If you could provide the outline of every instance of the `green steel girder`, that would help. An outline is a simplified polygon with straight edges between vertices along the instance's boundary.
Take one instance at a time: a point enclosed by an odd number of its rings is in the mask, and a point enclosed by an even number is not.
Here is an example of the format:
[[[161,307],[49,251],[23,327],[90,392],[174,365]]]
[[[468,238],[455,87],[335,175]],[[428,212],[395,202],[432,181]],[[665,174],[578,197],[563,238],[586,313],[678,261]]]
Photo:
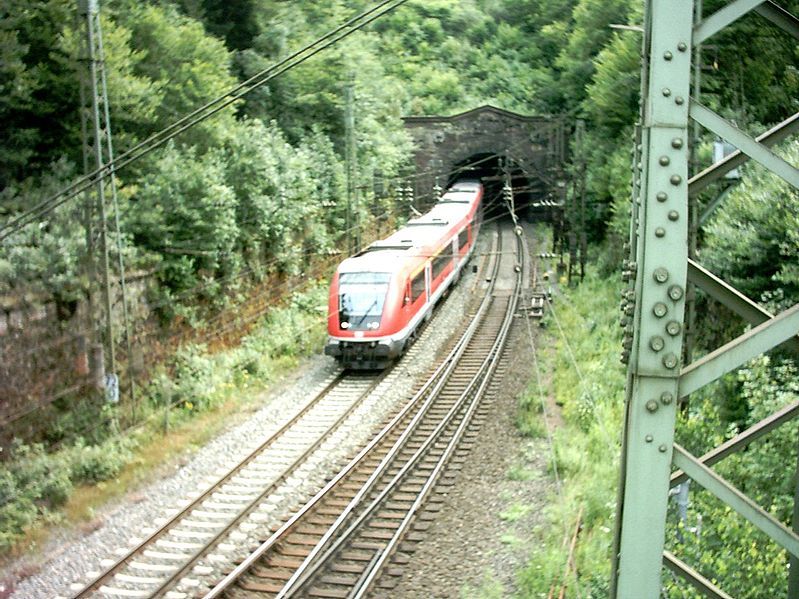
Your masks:
[[[704,595],[713,599],[733,599],[733,598],[686,564],[677,558],[672,553],[665,551],[663,555],[663,564],[668,568],[685,579]]]
[[[762,4],[765,0],[735,0],[701,22],[694,28],[693,39],[693,45],[699,45],[741,17],[745,15]]]
[[[720,461],[729,455],[744,448],[771,431],[799,416],[799,401],[784,407],[765,419],[764,419],[700,457],[699,461],[706,466],[710,466]],[[689,478],[683,471],[677,470],[671,474],[670,485],[673,487],[680,484]]]
[[[629,269],[635,273],[634,333],[629,362],[624,444],[615,547],[619,550],[614,562],[613,596],[628,599],[654,598],[659,597],[673,437],[675,424],[687,272],[688,210],[688,112],[693,14],[693,0],[651,0],[647,4],[647,30],[644,41],[644,52],[648,65],[643,74],[642,136],[640,192],[634,266]]]
[[[691,476],[792,553],[799,551],[799,537],[706,467],[749,444],[799,414],[799,403],[781,410],[697,460],[674,443],[677,398],[685,396],[758,355],[783,343],[799,349],[799,304],[775,317],[688,257],[688,199],[751,157],[790,183],[799,188],[799,170],[766,148],[799,130],[799,113],[754,140],[688,96],[692,48],[752,10],[799,38],[799,21],[770,1],[736,0],[694,26],[694,0],[646,0],[643,57],[640,148],[634,176],[630,255],[625,267],[625,278],[633,278],[635,303],[628,315],[632,315],[632,339],[625,337],[625,355],[629,360],[611,592],[613,599],[654,599],[660,596],[662,566],[677,572],[707,596],[725,599],[729,596],[664,549],[668,488]],[[689,280],[757,326],[739,338],[681,369],[686,285]],[[689,117],[739,148],[737,152],[688,180],[687,132]],[[671,474],[672,463],[683,470]]]
[[[679,397],[684,397],[706,385],[750,360],[784,342],[799,333],[799,303],[769,321],[765,322],[684,368],[679,379]]]
[[[799,39],[799,19],[773,2],[768,1],[754,9],[755,11],[794,37]]]
[[[794,555],[799,555],[799,536],[769,514],[745,495],[738,490],[699,461],[675,442],[674,447],[674,464],[681,469],[692,479],[724,502],[778,544]]]
[[[758,162],[795,187],[799,187],[799,169],[793,166],[751,137],[729,123],[712,111],[692,99],[689,113],[692,118],[706,128],[712,131],[735,146],[754,160]]]
[[[722,280],[693,260],[688,259],[688,281],[699,287],[711,297],[725,306],[752,324],[758,325],[774,318],[772,314],[732,286]],[[794,351],[799,351],[799,338],[791,338],[784,344]]]
[[[750,157],[737,150],[713,165],[689,179],[689,196],[695,196],[711,184],[717,181],[729,172],[748,161]],[[773,146],[799,130],[799,111],[786,120],[757,137],[755,141],[767,147]]]

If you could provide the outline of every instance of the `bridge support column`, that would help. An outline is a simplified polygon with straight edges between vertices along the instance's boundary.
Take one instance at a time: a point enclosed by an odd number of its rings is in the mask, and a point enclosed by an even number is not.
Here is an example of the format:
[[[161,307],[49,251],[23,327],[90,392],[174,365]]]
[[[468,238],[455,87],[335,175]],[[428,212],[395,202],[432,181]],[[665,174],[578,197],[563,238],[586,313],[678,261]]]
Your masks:
[[[692,0],[650,0],[647,4],[644,46],[645,66],[642,87],[642,130],[640,198],[634,241],[634,252],[629,271],[634,280],[635,304],[630,306],[635,331],[629,361],[624,448],[616,543],[619,553],[614,563],[613,596],[622,599],[656,599],[660,594],[667,505],[682,349],[688,250],[688,116],[693,8]]]

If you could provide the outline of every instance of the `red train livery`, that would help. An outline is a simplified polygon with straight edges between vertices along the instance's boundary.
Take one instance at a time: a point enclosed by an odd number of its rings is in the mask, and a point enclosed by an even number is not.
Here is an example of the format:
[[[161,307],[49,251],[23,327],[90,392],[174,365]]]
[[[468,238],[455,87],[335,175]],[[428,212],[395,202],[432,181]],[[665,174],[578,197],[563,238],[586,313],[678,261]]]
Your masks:
[[[456,281],[473,250],[480,224],[483,186],[477,181],[459,181],[443,195],[439,202],[426,214],[408,222],[406,226],[385,239],[375,242],[358,254],[343,261],[334,275],[330,288],[328,310],[328,340],[324,352],[338,359],[345,367],[355,369],[382,369],[400,355],[412,340],[421,324],[430,317],[433,307],[450,285]]]

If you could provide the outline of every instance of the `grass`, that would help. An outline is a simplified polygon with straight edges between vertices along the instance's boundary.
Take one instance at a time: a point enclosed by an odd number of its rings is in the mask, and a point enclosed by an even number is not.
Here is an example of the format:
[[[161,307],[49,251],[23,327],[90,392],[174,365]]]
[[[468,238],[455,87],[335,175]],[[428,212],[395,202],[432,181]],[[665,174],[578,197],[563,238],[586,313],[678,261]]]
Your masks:
[[[548,524],[543,527],[530,561],[520,574],[520,596],[526,598],[547,597],[553,586],[560,590],[564,580],[568,538],[574,529],[578,515],[582,511],[582,527],[575,555],[576,568],[580,575],[580,593],[583,598],[607,596],[616,486],[618,475],[619,445],[625,375],[618,358],[621,345],[620,330],[617,324],[617,286],[591,271],[579,287],[564,290],[554,301],[554,309],[547,314],[539,345],[538,357],[552,403],[562,406],[562,423],[553,434],[555,462],[562,485],[560,494],[553,496],[545,513]],[[523,433],[539,437],[543,428],[540,395],[537,390],[529,392],[521,402],[517,422]],[[569,583],[566,597],[576,597],[575,584]],[[510,509],[507,517],[514,517],[515,513]]]
[[[523,518],[532,511],[533,507],[530,504],[514,503],[506,510],[499,514],[500,519],[506,522],[515,522]]]

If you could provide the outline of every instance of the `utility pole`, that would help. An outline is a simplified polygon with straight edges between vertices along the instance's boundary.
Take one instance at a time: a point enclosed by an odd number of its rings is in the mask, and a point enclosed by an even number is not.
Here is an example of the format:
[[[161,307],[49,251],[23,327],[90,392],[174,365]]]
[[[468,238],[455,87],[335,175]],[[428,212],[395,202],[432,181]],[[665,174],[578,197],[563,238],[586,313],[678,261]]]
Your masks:
[[[96,172],[94,193],[87,191],[85,208],[88,268],[91,283],[96,278],[95,253],[95,234],[94,219],[99,216],[100,265],[103,293],[105,364],[110,374],[105,377],[105,388],[110,401],[117,401],[118,378],[113,316],[113,303],[111,279],[108,201],[110,195],[117,245],[117,264],[121,288],[123,315],[129,364],[132,357],[126,286],[123,259],[116,184],[114,170],[114,159],[103,45],[98,0],[78,0],[78,12],[82,26],[84,41],[82,59],[86,64],[81,76],[81,126],[83,137],[83,154],[84,168],[87,173]],[[129,376],[131,399],[135,398],[132,376]]]
[[[348,252],[350,256],[360,250],[360,224],[358,216],[357,188],[356,184],[357,174],[357,153],[355,141],[354,112],[354,75],[350,74],[348,83],[345,87],[345,155],[347,182],[347,213],[346,224],[348,244]]]

